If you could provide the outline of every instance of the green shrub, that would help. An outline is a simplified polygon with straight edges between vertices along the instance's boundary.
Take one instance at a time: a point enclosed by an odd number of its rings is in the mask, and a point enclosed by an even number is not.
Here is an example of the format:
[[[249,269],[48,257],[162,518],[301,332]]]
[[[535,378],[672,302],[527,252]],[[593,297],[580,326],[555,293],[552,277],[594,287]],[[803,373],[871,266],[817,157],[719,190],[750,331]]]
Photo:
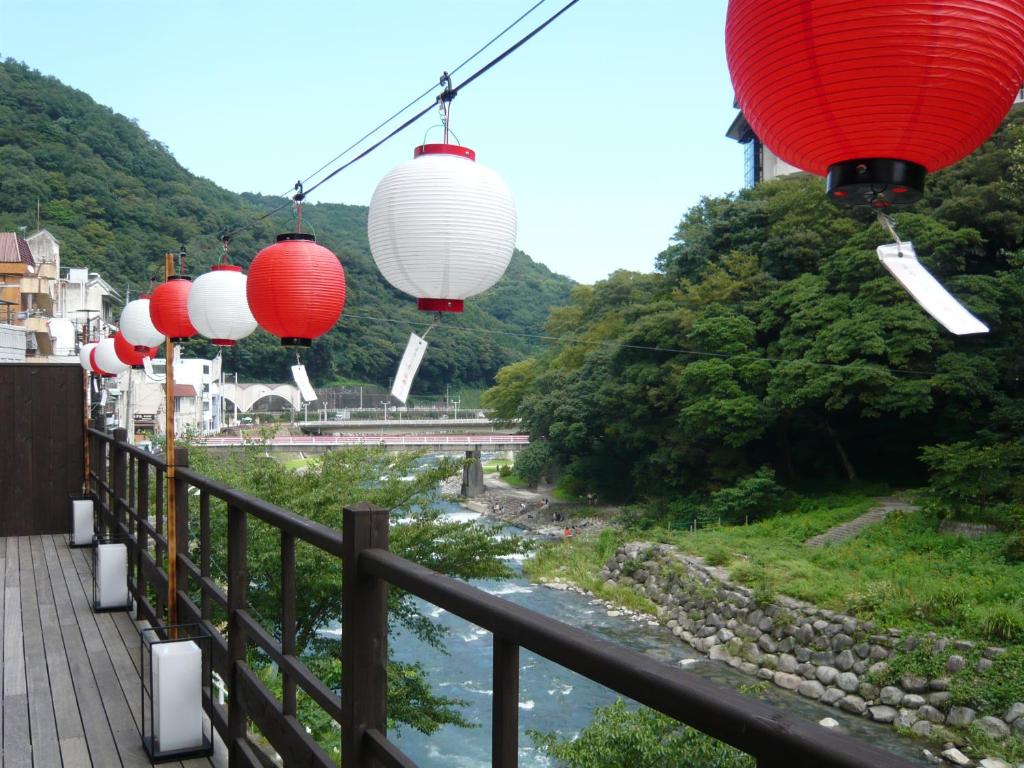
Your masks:
[[[1012,524],[1014,509],[1024,502],[1024,442],[1014,441],[987,445],[965,442],[928,446],[922,450],[922,460],[930,471],[928,497],[947,512],[957,518]]]
[[[1024,531],[1018,531],[1008,537],[1003,548],[1003,557],[1010,563],[1024,563]]]
[[[714,547],[704,555],[704,559],[707,564],[713,566],[725,566],[732,560],[732,556],[730,552],[723,547]]]
[[[503,464],[498,467],[498,471],[499,477],[505,478],[508,477],[512,474],[512,467],[506,464]]]
[[[740,479],[735,485],[713,492],[710,496],[708,507],[711,517],[725,523],[742,523],[747,520],[753,521],[770,515],[779,510],[784,500],[785,490],[774,481],[774,470],[764,466],[752,474]]]
[[[1024,642],[1024,612],[1015,606],[1005,605],[977,608],[973,614],[976,630],[979,635],[996,642],[1005,642],[1009,643]]]

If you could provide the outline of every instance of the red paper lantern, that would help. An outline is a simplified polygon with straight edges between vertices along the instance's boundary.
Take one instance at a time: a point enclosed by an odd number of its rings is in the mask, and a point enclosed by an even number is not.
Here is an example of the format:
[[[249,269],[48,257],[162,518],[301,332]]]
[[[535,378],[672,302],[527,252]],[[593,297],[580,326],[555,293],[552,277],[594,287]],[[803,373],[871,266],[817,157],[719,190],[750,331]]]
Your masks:
[[[276,243],[265,248],[256,255],[249,268],[247,290],[249,308],[261,327],[281,339],[283,345],[309,346],[312,340],[330,330],[341,316],[346,296],[345,275],[341,263],[333,252],[317,244],[313,235],[301,233],[279,234]]]
[[[757,136],[781,159],[812,174],[827,175],[828,194],[838,201],[884,206],[913,202],[921,197],[926,173],[948,166],[972,152],[993,133],[1009,110],[1024,78],[1024,4],[1019,0],[932,0],[926,3],[907,0],[730,0],[726,26],[726,53],[738,104]]]
[[[136,349],[123,335],[119,330],[114,337],[114,349],[117,356],[124,363],[134,368],[142,368],[144,358],[152,358],[156,356],[158,352],[158,348],[154,347],[141,352]]]
[[[190,278],[183,276],[171,276],[168,281],[156,287],[150,297],[150,315],[153,325],[173,342],[183,342],[196,335],[196,330],[189,319],[188,306],[188,298],[192,285]]]
[[[115,375],[102,370],[97,364],[96,359],[96,351],[98,347],[98,342],[91,350],[89,356],[89,360],[92,370],[92,372],[99,376],[109,378]]]

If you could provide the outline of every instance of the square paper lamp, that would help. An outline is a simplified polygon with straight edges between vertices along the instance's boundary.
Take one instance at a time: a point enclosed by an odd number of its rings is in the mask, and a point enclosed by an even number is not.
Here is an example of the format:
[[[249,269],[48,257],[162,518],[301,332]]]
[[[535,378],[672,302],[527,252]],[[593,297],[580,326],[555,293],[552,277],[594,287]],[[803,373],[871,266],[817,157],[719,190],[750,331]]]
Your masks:
[[[114,542],[97,542],[94,551],[93,565],[94,603],[94,611],[124,610],[130,608],[130,602],[127,583],[127,548],[125,544]]]
[[[94,499],[90,496],[73,496],[71,500],[71,533],[69,541],[69,545],[73,547],[83,547],[92,546],[94,529]]]
[[[210,637],[200,625],[189,624],[166,627],[146,627],[141,630],[143,671],[142,680],[143,723],[142,734],[144,747],[153,763],[212,754],[212,726],[203,709],[203,691],[211,689]]]

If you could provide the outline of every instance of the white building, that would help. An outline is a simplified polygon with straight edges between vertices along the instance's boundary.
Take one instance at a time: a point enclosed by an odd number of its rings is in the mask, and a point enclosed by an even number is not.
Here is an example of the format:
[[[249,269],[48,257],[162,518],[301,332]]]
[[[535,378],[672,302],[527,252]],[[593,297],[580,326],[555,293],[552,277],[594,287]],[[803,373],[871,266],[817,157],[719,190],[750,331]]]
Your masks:
[[[177,360],[174,369],[175,432],[178,437],[189,432],[209,434],[218,432],[221,427],[220,358],[208,360],[190,358]],[[118,375],[116,392],[118,399],[116,410],[119,425],[123,425],[136,435],[148,433],[163,434],[166,421],[165,359],[153,359],[150,369],[132,369]]]

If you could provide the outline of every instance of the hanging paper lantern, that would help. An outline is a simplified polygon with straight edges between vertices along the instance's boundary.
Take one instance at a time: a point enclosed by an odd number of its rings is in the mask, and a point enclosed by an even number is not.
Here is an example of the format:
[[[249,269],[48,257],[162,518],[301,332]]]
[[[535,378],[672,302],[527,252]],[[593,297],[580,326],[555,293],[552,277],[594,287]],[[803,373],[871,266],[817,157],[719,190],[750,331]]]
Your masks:
[[[219,346],[234,346],[237,341],[251,334],[256,329],[257,324],[248,306],[246,295],[246,276],[238,265],[220,264],[212,267],[210,272],[200,276],[193,284],[188,297],[188,311],[190,321],[199,334],[210,339],[213,344]]]
[[[124,336],[122,331],[118,331],[114,336],[114,349],[117,356],[122,362],[133,368],[143,368],[143,359],[155,357],[158,353],[158,348],[154,347],[142,352],[138,351]]]
[[[315,243],[314,235],[299,233],[279,234],[276,243],[261,250],[250,265],[247,281],[247,295],[249,308],[260,326],[270,333],[281,338],[283,345],[310,346],[311,340],[330,330],[338,320],[344,307],[346,292],[345,273],[335,253]]]
[[[91,361],[92,354],[97,344],[96,342],[90,342],[82,346],[80,350],[80,362],[83,369],[90,373],[97,373]]]
[[[475,153],[468,148],[447,144],[429,144],[415,148],[413,160],[393,168],[378,184],[369,207],[368,234],[373,257],[384,278],[398,289],[416,297],[421,310],[462,312],[463,299],[483,292],[496,283],[505,272],[515,246],[516,212],[510,191],[495,172],[475,162]]]
[[[101,373],[108,376],[118,374],[129,369],[130,366],[119,358],[116,351],[114,338],[110,337],[99,342],[93,353],[92,361],[95,368]]]
[[[150,297],[149,313],[153,326],[173,342],[183,342],[194,336],[197,332],[190,321],[188,310],[188,299],[192,286],[190,278],[176,275],[170,277],[168,281],[156,287]]]
[[[828,194],[835,200],[879,206],[917,201],[923,192],[925,175],[960,160],[986,140],[1005,117],[1024,78],[1024,5],[1018,0],[989,0],[985,2],[893,0],[772,0],[730,0],[726,25],[726,53],[738,104],[756,135],[782,160],[806,171],[827,176]]]
[[[164,334],[155,328],[150,318],[150,299],[144,294],[137,299],[128,303],[122,312],[120,320],[120,330],[128,342],[135,346],[137,351],[145,351],[162,343],[165,338]]]
[[[114,374],[109,373],[100,368],[97,362],[97,351],[99,347],[99,343],[96,343],[90,352],[89,360],[92,371],[95,374],[104,377],[113,377]]]

